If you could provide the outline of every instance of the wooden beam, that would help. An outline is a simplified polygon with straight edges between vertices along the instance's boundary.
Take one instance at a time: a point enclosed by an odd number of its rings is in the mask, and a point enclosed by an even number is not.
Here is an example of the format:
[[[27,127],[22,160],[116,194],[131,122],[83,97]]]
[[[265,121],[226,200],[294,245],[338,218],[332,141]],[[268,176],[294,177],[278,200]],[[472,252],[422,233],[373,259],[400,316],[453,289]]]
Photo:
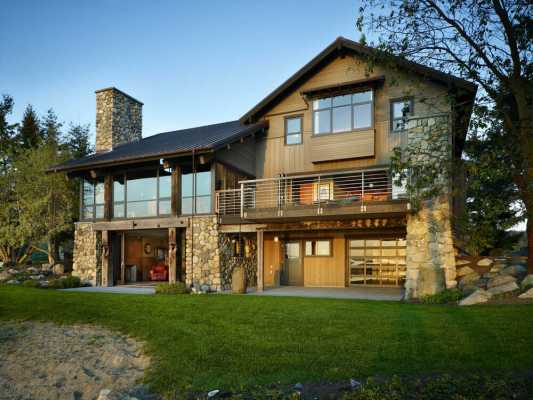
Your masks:
[[[261,293],[264,289],[264,235],[262,230],[258,230],[257,233],[257,291]]]
[[[112,217],[112,188],[113,190],[112,181],[112,176],[108,175],[104,177],[104,219],[109,221]]]
[[[175,283],[177,280],[176,252],[177,251],[176,234],[176,228],[168,228],[168,248],[169,278],[169,283]]]
[[[112,268],[110,268],[110,254],[109,239],[109,235],[108,231],[102,231],[102,250],[101,261],[102,265],[101,276],[101,285],[104,287],[113,286],[112,272]]]
[[[175,165],[173,170],[171,179],[172,183],[171,196],[171,203],[172,215],[175,216],[181,215],[181,188],[182,170],[179,165]]]
[[[98,231],[108,230],[112,231],[121,230],[156,229],[163,229],[171,227],[187,227],[187,218],[173,217],[166,217],[164,218],[151,218],[132,220],[122,220],[103,222],[94,222],[93,228]]]

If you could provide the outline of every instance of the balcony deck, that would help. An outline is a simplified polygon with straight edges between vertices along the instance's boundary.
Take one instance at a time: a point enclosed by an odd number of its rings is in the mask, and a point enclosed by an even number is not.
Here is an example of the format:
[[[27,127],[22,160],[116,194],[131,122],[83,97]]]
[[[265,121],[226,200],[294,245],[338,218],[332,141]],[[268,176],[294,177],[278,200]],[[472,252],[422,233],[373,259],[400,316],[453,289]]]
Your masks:
[[[285,221],[305,219],[319,219],[344,218],[368,216],[388,216],[408,213],[410,206],[403,188],[394,186],[386,169],[373,169],[295,176],[285,176],[274,178],[244,181],[240,182],[240,189],[225,190],[217,192],[216,209],[222,223]]]

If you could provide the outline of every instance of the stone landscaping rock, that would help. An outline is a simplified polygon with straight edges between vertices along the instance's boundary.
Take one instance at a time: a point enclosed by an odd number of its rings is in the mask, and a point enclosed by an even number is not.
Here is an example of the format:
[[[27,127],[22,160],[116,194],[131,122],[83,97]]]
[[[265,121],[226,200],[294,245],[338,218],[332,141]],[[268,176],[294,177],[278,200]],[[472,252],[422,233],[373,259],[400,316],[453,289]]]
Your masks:
[[[457,271],[457,277],[462,277],[476,272],[471,268],[468,266],[464,266],[466,267],[459,268]]]
[[[7,271],[4,271],[0,272],[0,281],[8,280],[13,276]]]
[[[498,275],[493,278],[487,283],[487,286],[490,290],[490,288],[495,287],[513,282],[516,282],[516,278],[510,275]]]
[[[32,266],[27,268],[26,269],[26,270],[28,273],[35,274],[39,273],[41,271],[37,268]]]
[[[63,264],[58,264],[60,263],[53,265],[53,273],[57,275],[61,275],[65,273],[65,269]]]
[[[531,288],[529,287],[533,287],[533,274],[526,276],[522,281],[520,285],[522,290],[525,290]]]
[[[510,275],[516,277],[521,277],[526,275],[527,271],[525,267],[517,264],[518,265],[514,265],[504,268],[501,272],[501,274],[506,275]]]
[[[475,286],[475,284],[479,281],[480,277],[480,276],[477,272],[473,272],[462,277],[457,285],[461,288],[469,286]]]
[[[15,279],[7,281],[7,284],[12,284],[16,285],[20,284],[20,281]]]
[[[493,287],[487,290],[487,292],[491,293],[493,295],[501,294],[515,291],[520,289],[519,288],[515,281]]]
[[[41,265],[41,269],[43,272],[47,272],[51,270],[52,269],[52,265],[46,263]]]
[[[492,293],[489,293],[489,292],[482,289],[479,289],[467,297],[461,300],[459,303],[460,306],[465,306],[483,303],[485,303],[492,297]]]
[[[13,268],[9,268],[11,269],[8,269],[8,273],[9,273],[13,275],[18,273],[19,271]]]
[[[531,288],[525,292],[519,295],[518,297],[522,299],[533,299],[533,287]]]
[[[461,266],[463,265],[470,264],[470,261],[468,260],[457,260],[456,262],[456,266]]]
[[[493,264],[493,261],[491,259],[487,258],[480,259],[477,263],[478,266],[489,266]]]

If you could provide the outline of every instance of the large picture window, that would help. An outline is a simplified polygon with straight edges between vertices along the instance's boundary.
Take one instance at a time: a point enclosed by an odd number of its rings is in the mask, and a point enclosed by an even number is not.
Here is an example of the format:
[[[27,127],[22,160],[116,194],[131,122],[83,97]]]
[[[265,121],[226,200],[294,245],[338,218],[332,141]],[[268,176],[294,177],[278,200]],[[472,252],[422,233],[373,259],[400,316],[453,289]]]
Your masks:
[[[368,90],[351,94],[325,98],[318,99],[313,101],[313,131],[315,135],[344,132],[355,130],[372,128],[373,122],[373,94],[372,90]]]
[[[84,220],[104,219],[104,206],[105,202],[104,197],[104,184],[103,179],[91,180],[83,180],[82,185],[82,196],[81,219]]]
[[[171,172],[164,169],[158,170],[147,170],[133,171],[123,175],[118,175],[113,177],[113,218],[141,218],[171,215]]]
[[[182,176],[182,184],[181,188],[182,198],[182,214],[208,214],[212,212],[212,174],[210,169],[202,171],[197,171],[196,173],[188,172],[184,172]]]

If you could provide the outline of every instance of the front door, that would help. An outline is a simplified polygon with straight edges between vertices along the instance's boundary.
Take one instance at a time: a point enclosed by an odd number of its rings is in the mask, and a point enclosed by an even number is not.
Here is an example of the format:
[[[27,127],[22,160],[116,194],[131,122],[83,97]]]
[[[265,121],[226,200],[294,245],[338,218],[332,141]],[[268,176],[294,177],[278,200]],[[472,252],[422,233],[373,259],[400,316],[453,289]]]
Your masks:
[[[303,285],[303,265],[301,255],[301,245],[300,241],[290,241],[285,243],[284,250],[284,260],[281,277],[281,285],[292,285],[294,286]]]

